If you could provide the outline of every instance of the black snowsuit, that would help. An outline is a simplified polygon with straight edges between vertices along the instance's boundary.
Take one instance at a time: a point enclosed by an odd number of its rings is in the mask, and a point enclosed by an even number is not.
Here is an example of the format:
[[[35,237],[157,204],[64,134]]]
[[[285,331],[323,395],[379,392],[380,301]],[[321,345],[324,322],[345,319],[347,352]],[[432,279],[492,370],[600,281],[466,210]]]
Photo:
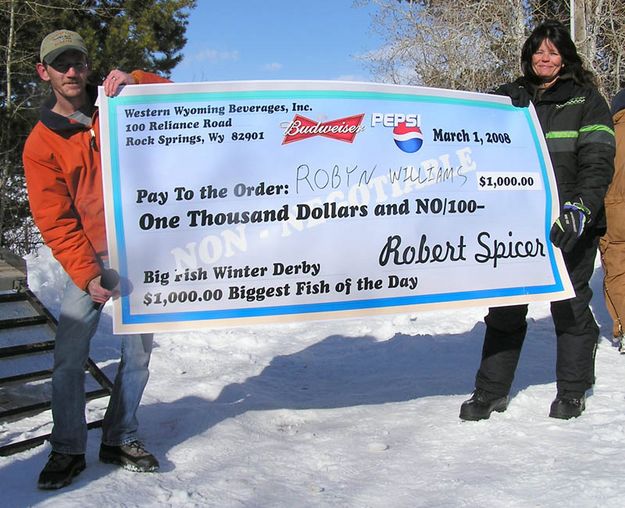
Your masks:
[[[571,251],[564,253],[564,260],[575,291],[575,298],[550,303],[557,339],[557,353],[556,376],[558,393],[580,397],[594,384],[594,354],[598,340],[599,328],[589,307],[592,294],[589,284],[593,272],[599,238],[605,229],[603,200],[612,177],[615,146],[612,118],[607,104],[596,88],[582,87],[566,76],[561,76],[555,84],[539,95],[538,90],[522,77],[514,83],[526,88],[533,100],[545,138],[554,170],[561,206],[567,201],[582,203],[592,211],[587,227]],[[483,347],[481,364],[476,377],[476,388],[504,397],[509,393],[527,329],[526,317],[528,304],[490,308],[485,320],[487,327]]]

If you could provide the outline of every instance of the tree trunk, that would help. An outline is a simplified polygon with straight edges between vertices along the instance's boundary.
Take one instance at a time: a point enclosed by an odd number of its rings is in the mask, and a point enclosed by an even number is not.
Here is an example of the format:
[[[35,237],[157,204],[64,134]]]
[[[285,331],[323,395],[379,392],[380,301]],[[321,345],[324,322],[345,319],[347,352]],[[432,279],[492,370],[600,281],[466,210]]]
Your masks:
[[[12,53],[14,45],[15,0],[10,0],[9,7],[9,24],[7,37],[5,71],[6,81],[4,95],[5,97],[6,119],[10,118],[12,107],[13,109],[11,82],[12,60]],[[10,171],[11,158],[9,155],[10,146],[5,146],[5,143],[0,143],[1,158],[0,167],[0,247],[3,238],[6,209],[7,207],[8,194],[4,190],[8,182]],[[8,129],[9,125],[3,126],[3,130]],[[1,135],[6,137],[6,132]]]

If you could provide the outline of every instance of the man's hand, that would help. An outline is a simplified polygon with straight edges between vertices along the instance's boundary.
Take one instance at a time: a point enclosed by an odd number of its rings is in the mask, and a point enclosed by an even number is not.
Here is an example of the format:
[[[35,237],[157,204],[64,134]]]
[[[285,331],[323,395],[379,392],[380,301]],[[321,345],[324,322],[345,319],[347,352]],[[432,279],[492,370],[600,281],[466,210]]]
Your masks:
[[[96,278],[92,279],[89,283],[87,287],[87,291],[91,297],[94,303],[103,304],[111,297],[114,295],[114,291],[106,289],[101,285],[101,276],[97,276]]]
[[[128,84],[134,84],[135,81],[131,74],[126,73],[118,69],[113,69],[108,75],[105,79],[103,83],[105,94],[110,97],[112,97],[116,95],[119,89],[119,87]]]
[[[571,250],[583,232],[586,224],[590,217],[590,210],[581,203],[576,203],[566,202],[560,215],[551,228],[550,239],[555,246],[560,248],[562,251],[567,252]]]

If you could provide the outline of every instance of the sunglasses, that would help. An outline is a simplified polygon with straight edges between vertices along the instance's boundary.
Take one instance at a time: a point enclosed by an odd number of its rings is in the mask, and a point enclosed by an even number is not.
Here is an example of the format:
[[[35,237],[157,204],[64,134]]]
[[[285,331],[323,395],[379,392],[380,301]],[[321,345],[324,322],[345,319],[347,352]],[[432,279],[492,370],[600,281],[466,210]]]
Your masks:
[[[82,72],[88,68],[88,64],[85,62],[54,62],[49,64],[52,68],[61,73],[67,73],[71,67],[77,72]]]

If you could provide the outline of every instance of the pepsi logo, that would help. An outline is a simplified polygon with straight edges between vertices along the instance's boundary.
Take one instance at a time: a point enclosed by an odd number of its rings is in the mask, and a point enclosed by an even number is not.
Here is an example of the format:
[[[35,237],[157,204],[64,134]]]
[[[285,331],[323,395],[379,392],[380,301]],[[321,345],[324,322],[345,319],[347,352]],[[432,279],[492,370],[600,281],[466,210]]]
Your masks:
[[[400,122],[393,130],[393,138],[398,148],[407,153],[415,153],[423,146],[423,135],[419,127],[415,126],[407,126],[406,122]]]
[[[385,127],[395,127],[401,123],[405,123],[409,127],[416,127],[420,126],[420,115],[416,114],[392,113],[372,113],[371,118],[371,126],[375,127],[381,124]]]

